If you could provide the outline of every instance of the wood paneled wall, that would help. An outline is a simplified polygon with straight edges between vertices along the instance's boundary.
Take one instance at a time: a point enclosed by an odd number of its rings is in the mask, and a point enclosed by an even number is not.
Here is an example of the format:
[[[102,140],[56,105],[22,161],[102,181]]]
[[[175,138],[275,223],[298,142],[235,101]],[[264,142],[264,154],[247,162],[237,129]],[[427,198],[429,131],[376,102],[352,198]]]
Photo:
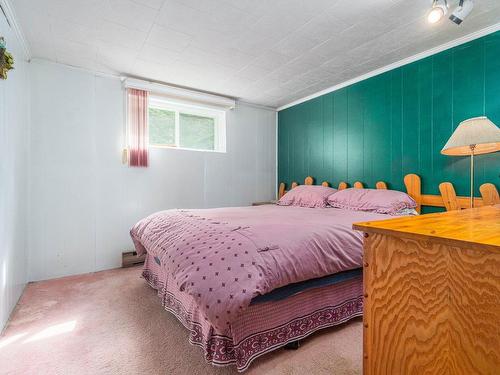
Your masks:
[[[403,177],[410,172],[422,176],[422,189],[424,194],[439,194],[439,184],[443,181],[453,182],[458,195],[467,195],[469,186],[469,159],[465,157],[454,157],[441,155],[440,150],[460,121],[476,116],[485,115],[500,127],[500,31],[487,36],[308,101],[281,111],[278,116],[278,180],[283,182],[302,181],[304,176],[313,175],[320,181],[329,181],[334,187],[341,181],[360,181],[369,187],[374,187],[377,180],[387,181],[389,188],[404,190]],[[500,190],[500,153],[477,156],[475,183],[477,190],[482,183],[491,182]]]

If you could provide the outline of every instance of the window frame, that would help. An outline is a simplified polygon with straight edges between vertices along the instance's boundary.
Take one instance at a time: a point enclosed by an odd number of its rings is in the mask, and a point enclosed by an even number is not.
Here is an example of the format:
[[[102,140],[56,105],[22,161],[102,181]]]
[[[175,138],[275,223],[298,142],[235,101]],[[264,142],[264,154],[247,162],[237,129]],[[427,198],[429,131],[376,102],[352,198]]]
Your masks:
[[[148,114],[149,112],[149,108],[155,108],[170,111],[175,113],[175,145],[165,145],[151,144],[149,141],[149,147],[154,148],[166,148],[180,150],[185,150],[203,152],[211,152],[226,153],[226,114],[225,110],[194,104],[188,104],[156,96],[150,96],[148,106]],[[180,113],[190,115],[213,118],[214,120],[214,150],[196,148],[180,147]],[[148,130],[149,128],[149,117],[148,119]]]

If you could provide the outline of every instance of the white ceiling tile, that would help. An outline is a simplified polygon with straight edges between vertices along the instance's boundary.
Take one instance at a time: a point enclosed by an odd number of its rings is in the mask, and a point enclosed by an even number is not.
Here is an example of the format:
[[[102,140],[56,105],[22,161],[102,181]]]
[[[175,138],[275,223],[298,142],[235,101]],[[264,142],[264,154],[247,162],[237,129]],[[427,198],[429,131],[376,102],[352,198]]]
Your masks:
[[[316,16],[321,13],[328,12],[333,9],[335,12],[337,8],[339,0],[310,0],[306,1],[302,0],[282,0],[279,6],[279,10],[283,10],[283,7],[287,7],[289,13],[299,15],[303,15],[309,18]],[[318,12],[319,9],[322,12]]]
[[[159,10],[160,10],[165,0],[132,0],[136,3],[147,6],[154,9]]]
[[[152,45],[146,43],[142,48],[139,54],[139,58],[143,60],[159,64],[167,65],[168,64],[175,61],[181,61],[182,57],[181,53],[172,51],[168,49],[162,48]]]
[[[203,68],[200,72],[204,72],[202,74],[207,76],[208,77],[215,79],[218,81],[222,81],[226,80],[231,76],[235,74],[237,70],[232,68],[227,67],[227,66],[215,63],[213,63],[208,66]]]
[[[182,3],[182,5],[204,12],[219,11],[223,7],[228,7],[230,6],[230,2],[228,3],[224,3],[220,1],[206,0],[176,0]]]
[[[293,16],[287,12],[285,13],[268,13],[264,14],[261,18],[251,26],[251,30],[256,32],[270,36],[274,36],[279,38],[283,38],[292,32],[305,25],[310,18],[305,18],[301,19]]]
[[[414,21],[419,18],[425,17],[430,9],[429,2],[423,1],[403,1],[405,0],[394,3],[385,3],[377,8],[375,15],[380,19],[384,20],[386,24],[392,27],[397,27]]]
[[[219,82],[214,89],[215,91],[224,92],[231,96],[238,97],[242,97],[246,95],[251,90],[247,89],[252,85],[255,80],[242,78],[240,77],[230,76],[229,79]]]
[[[210,23],[210,28],[221,32],[230,33],[238,33],[247,29],[254,25],[260,18],[260,17],[254,14],[242,11],[230,5],[226,5],[223,9],[209,12],[211,24]]]
[[[151,80],[163,81],[168,82],[168,80],[164,79],[165,73],[169,70],[166,66],[161,64],[149,61],[144,60],[140,57],[134,60],[134,62],[129,74]]]
[[[139,54],[137,50],[118,46],[114,44],[110,44],[105,42],[99,42],[99,48],[97,54],[97,61],[103,66],[107,67],[111,71],[121,74],[125,73],[130,70]]]
[[[132,29],[126,27],[109,21],[104,21],[98,30],[99,34],[99,39],[109,43],[115,44],[119,46],[137,49],[141,48],[144,43],[146,39],[147,33]]]
[[[150,80],[159,81],[181,86],[190,86],[194,88],[203,89],[198,85],[204,77],[202,73],[197,68],[187,64],[180,64],[177,62],[172,62],[167,65],[158,64],[140,59],[136,59],[132,68],[130,74]]]
[[[171,50],[177,52],[183,52],[190,43],[192,36],[186,34],[178,31],[157,25],[154,25],[149,34],[147,39],[147,43]]]
[[[329,56],[321,55],[315,55],[309,51],[308,52],[298,57],[288,60],[290,61],[287,62],[300,64],[304,66],[314,66],[318,67],[319,66],[330,59],[330,57]]]
[[[274,87],[264,91],[262,94],[264,96],[270,96],[278,98],[282,96],[286,95],[291,91],[289,90],[288,90],[282,86],[277,86],[275,87]]]
[[[350,22],[336,18],[335,16],[327,12],[328,13],[322,13],[308,22],[300,28],[296,30],[296,33],[303,35],[318,42],[323,42],[340,33],[348,28],[353,24]]]
[[[272,72],[268,75],[267,74],[266,78],[270,78],[278,82],[278,86],[298,76],[299,75],[296,70],[289,67],[285,65],[285,66],[282,67]]]
[[[254,81],[250,87],[247,87],[247,89],[253,92],[259,92],[261,93],[266,90],[272,87],[279,86],[280,82],[275,79],[267,77],[262,77],[261,79]],[[273,84],[269,85],[269,83],[270,82]]]
[[[55,61],[59,63],[81,68],[96,71],[98,68],[96,61],[96,59],[92,56],[87,57],[82,55],[78,53],[67,52],[63,52],[59,51],[56,55],[56,59]]]
[[[268,69],[264,67],[256,65],[252,63],[252,64],[247,65],[236,73],[236,77],[245,79],[254,80],[259,79],[268,74],[273,70],[269,69]]]
[[[274,70],[284,65],[292,60],[288,57],[274,51],[269,50],[264,52],[255,59],[252,63],[257,66],[271,70]]]
[[[36,3],[44,3],[50,17],[56,19],[69,21],[92,28],[98,28],[106,14],[107,16],[111,11],[111,9],[108,1],[96,0],[41,0]]]
[[[298,78],[294,78],[280,85],[281,89],[282,88],[288,93],[294,92],[301,89],[302,88],[309,86],[310,83],[300,79],[300,77]]]
[[[263,52],[271,49],[278,42],[286,37],[286,33],[283,35],[279,33],[273,34],[268,32],[256,30],[249,30],[239,34],[235,39],[233,47],[238,49],[246,53],[255,53],[259,54]]]
[[[340,33],[334,36],[330,39],[312,49],[311,52],[314,55],[335,57],[336,56],[344,53],[364,43],[368,43],[386,32],[390,32],[390,27],[384,24],[384,22],[375,18],[371,18],[366,21],[362,21],[351,26]]]
[[[320,65],[320,68],[330,73],[335,73],[346,69],[346,67],[351,65],[350,64],[352,63],[351,57],[347,55],[339,55],[328,61]]]
[[[445,18],[437,24],[429,25],[425,20],[431,1],[387,0],[272,0],[36,0],[15,0],[13,4],[34,56],[93,70],[134,76],[227,95],[237,96],[247,101],[270,105],[284,104],[348,80],[497,23],[500,18],[500,0],[477,0],[470,16],[458,27]],[[457,0],[449,0],[450,8],[456,6]]]
[[[266,12],[270,12],[270,7],[274,2],[259,0],[258,1],[254,0],[236,0],[238,1],[230,0],[222,0],[219,2],[226,4],[230,4],[235,7],[246,12],[258,15],[261,15]]]
[[[221,65],[236,71],[244,67],[252,58],[252,57],[236,50],[229,50],[224,54],[217,52],[208,51],[189,46],[182,54],[182,58],[186,61],[196,65],[200,65],[205,67],[205,69],[209,70],[211,64]]]
[[[186,6],[179,2],[172,0],[166,0],[160,11],[155,23],[190,35],[195,35],[207,28],[212,30],[212,22],[208,13]]]
[[[153,23],[157,15],[158,11],[148,6],[142,5],[130,0],[109,0],[110,12],[104,17],[108,20],[128,27],[146,32],[150,30]]]
[[[329,82],[330,80],[334,75],[325,69],[321,67],[316,67],[312,69],[301,75],[297,76],[297,79],[303,82],[304,82],[304,84],[308,86],[314,84],[318,82]]]
[[[239,70],[255,59],[255,56],[245,53],[233,48],[229,48],[222,50],[217,50],[216,52],[217,60],[216,60],[219,64],[233,68]]]
[[[218,51],[223,50],[229,48],[235,48],[238,46],[237,39],[239,35],[234,33],[226,33],[209,29],[207,29],[202,32],[193,35],[190,44],[192,46],[203,50]]]
[[[343,20],[350,21],[354,24],[360,22],[362,18],[372,16],[377,14],[377,10],[381,7],[385,5],[394,5],[390,0],[379,0],[375,1],[371,0],[360,0],[356,1],[348,0],[338,0],[335,5],[335,6],[330,9],[335,13],[336,17]],[[409,3],[411,1],[406,0],[405,3]]]
[[[300,35],[299,33],[295,32],[288,37],[277,44],[273,48],[273,50],[285,56],[292,57],[296,57],[297,54],[302,55],[317,45],[317,41],[308,37]]]
[[[62,56],[74,56],[81,55],[83,59],[92,60],[96,60],[98,49],[97,45],[88,44],[69,40],[61,38],[54,38],[52,41],[57,57]]]
[[[76,42],[85,43],[94,43],[98,42],[99,38],[99,33],[97,29],[89,27],[72,22],[58,19],[54,19],[49,22],[51,33],[56,37],[62,38]]]

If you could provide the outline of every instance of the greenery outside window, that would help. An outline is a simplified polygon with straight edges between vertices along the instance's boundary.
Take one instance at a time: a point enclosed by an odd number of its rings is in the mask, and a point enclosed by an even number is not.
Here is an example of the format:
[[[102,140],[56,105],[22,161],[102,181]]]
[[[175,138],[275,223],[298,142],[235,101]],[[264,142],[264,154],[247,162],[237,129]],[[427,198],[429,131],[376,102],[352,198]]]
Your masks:
[[[161,98],[150,97],[149,110],[149,143],[151,147],[167,147],[203,151],[225,152],[225,112],[222,110],[174,103]]]

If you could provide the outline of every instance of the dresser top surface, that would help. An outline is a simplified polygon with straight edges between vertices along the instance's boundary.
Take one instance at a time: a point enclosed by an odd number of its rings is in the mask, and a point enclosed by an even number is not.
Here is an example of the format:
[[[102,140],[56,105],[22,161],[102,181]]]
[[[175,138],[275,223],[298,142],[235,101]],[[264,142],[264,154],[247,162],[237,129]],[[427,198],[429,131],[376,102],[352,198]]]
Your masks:
[[[470,245],[473,247],[486,247],[500,251],[500,205],[496,205],[463,210],[421,215],[417,216],[409,216],[401,217],[385,220],[355,223],[352,228],[368,233],[378,233],[423,240],[432,240],[456,246]]]

